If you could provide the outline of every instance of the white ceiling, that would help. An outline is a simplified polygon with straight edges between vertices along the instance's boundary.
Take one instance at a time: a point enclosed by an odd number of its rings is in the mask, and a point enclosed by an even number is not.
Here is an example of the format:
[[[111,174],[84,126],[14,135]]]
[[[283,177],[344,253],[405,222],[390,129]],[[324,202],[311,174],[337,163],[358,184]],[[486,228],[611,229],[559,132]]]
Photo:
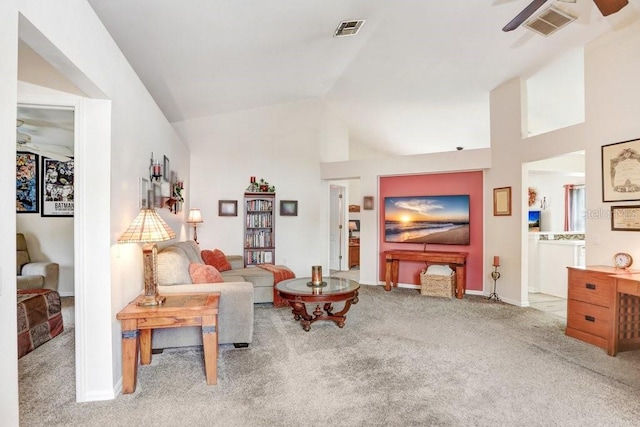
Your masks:
[[[529,75],[544,64],[604,33],[639,20],[640,0],[630,0],[629,6],[604,19],[591,0],[577,0],[576,4],[548,1],[579,18],[547,39],[521,27],[507,34],[501,28],[526,6],[531,0],[295,0],[88,0],[168,119],[175,122],[227,112],[316,98],[324,99],[348,124],[351,141],[392,156],[454,150],[456,146],[475,148],[489,147],[489,92],[512,77]],[[353,37],[333,38],[333,33],[340,20],[367,19],[360,33]]]

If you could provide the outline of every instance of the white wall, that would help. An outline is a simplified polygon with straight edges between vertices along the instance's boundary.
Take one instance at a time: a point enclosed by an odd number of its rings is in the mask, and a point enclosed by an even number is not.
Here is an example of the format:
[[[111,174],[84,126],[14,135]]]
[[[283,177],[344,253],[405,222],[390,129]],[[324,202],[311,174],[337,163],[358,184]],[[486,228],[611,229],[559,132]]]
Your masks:
[[[138,212],[138,178],[146,176],[150,152],[170,157],[172,167],[185,177],[189,177],[189,157],[187,151],[88,4],[81,0],[70,0],[57,2],[12,0],[3,2],[0,18],[0,44],[3,54],[0,60],[0,116],[2,139],[8,141],[14,139],[17,100],[18,33],[35,51],[52,64],[85,93],[111,101],[79,100],[76,110],[80,120],[75,125],[83,130],[76,138],[78,184],[76,196],[82,217],[75,216],[76,246],[76,259],[82,259],[82,266],[75,262],[77,281],[85,288],[79,298],[76,285],[76,342],[76,367],[85,374],[77,377],[76,387],[81,390],[80,400],[111,399],[118,390],[121,375],[120,326],[114,315],[143,288],[140,245],[115,245],[116,239]],[[0,337],[7,354],[16,353],[15,340],[15,246],[7,244],[0,249],[0,318],[4,325]],[[12,198],[14,178],[14,144],[1,144],[0,171],[5,177],[0,183],[5,198],[3,220],[0,225],[3,235],[10,236],[16,233],[14,202]],[[0,400],[0,410],[7,425],[17,425],[17,361],[7,356],[0,369],[0,381],[3,385],[3,396]],[[184,236],[184,214],[173,215],[167,210],[160,213],[179,236]],[[19,19],[18,9],[25,17]]]
[[[227,254],[243,254],[243,196],[251,175],[263,179],[276,187],[276,200],[298,200],[298,217],[276,215],[276,263],[288,265],[298,276],[309,276],[311,265],[323,265],[328,272],[329,182],[320,179],[320,158],[333,159],[347,158],[348,146],[342,124],[327,111],[325,103],[319,99],[225,114],[182,122],[175,125],[179,132],[186,137],[191,153],[191,185],[188,189],[192,207],[200,208],[205,222],[198,226],[198,239],[202,249],[218,248]],[[238,217],[218,217],[218,200],[238,200]]]

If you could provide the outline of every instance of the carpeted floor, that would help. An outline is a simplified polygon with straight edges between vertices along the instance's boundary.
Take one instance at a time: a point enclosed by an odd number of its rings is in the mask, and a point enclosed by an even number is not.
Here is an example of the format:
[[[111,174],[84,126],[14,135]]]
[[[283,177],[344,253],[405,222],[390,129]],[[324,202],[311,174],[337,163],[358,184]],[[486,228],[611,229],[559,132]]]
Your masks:
[[[137,391],[106,402],[74,403],[73,327],[67,327],[62,335],[19,360],[21,426],[152,426],[296,426],[301,425],[372,426],[402,425],[475,426],[638,426],[640,414],[640,352],[625,352],[612,359],[603,350],[565,336],[563,320],[532,309],[515,307],[470,296],[457,300],[422,297],[417,290],[401,289],[385,292],[382,287],[362,286],[359,304],[352,306],[344,330],[329,322],[316,322],[307,333],[293,319],[289,309],[273,309],[270,304],[256,305],[254,341],[248,349],[235,349],[229,345],[220,346],[218,385],[206,386],[200,348],[174,349],[155,356],[152,365],[140,367]]]

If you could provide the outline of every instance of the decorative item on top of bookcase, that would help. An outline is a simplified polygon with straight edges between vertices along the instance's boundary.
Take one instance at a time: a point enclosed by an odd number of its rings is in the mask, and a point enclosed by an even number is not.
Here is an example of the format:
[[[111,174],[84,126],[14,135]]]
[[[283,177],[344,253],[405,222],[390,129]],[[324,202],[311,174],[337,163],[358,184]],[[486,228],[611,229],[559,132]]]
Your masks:
[[[255,176],[250,176],[250,183],[248,187],[244,190],[249,193],[273,193],[276,191],[275,186],[271,185],[266,181],[262,177],[258,182]]]
[[[244,213],[245,217],[244,232],[244,262],[246,266],[261,264],[275,264],[275,193],[246,192],[244,198]]]

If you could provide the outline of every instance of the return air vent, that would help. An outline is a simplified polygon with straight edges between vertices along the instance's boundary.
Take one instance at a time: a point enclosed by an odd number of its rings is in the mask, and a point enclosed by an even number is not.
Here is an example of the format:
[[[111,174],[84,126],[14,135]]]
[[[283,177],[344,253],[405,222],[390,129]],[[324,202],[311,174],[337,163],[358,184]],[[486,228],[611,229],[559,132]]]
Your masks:
[[[553,7],[550,7],[537,16],[531,19],[524,24],[525,27],[544,36],[548,36],[575,20],[576,18],[560,10]]]
[[[340,37],[351,36],[356,35],[365,22],[365,20],[354,20],[350,21],[344,21],[339,24],[334,34],[334,37]]]

